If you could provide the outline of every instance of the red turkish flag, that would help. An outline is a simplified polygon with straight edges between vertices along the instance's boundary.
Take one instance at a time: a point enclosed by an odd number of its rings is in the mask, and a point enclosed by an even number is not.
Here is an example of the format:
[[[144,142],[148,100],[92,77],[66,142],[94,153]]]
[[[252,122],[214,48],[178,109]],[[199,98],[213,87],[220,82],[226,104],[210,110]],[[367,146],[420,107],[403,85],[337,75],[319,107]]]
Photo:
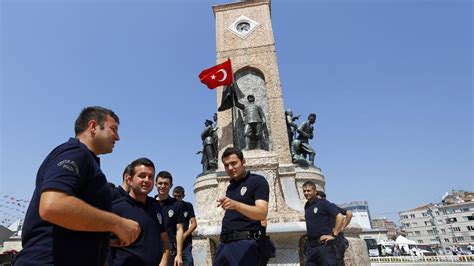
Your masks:
[[[219,86],[228,85],[233,84],[233,75],[230,58],[227,61],[204,70],[199,74],[200,81],[204,84],[210,89],[213,89]]]

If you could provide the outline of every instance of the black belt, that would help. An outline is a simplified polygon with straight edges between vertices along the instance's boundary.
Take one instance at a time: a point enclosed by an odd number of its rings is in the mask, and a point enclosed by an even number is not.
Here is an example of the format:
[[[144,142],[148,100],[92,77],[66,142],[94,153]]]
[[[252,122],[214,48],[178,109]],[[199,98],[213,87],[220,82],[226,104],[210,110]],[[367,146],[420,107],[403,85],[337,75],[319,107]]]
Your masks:
[[[260,236],[259,232],[247,231],[241,231],[239,232],[233,232],[225,234],[221,234],[220,237],[220,241],[225,243],[242,240],[248,240],[252,239],[257,240],[261,237]]]
[[[329,240],[325,242],[320,241],[322,240],[316,239],[312,239],[314,240],[309,240],[307,241],[307,245],[310,247],[315,247],[323,245],[329,245],[333,244],[334,240]]]

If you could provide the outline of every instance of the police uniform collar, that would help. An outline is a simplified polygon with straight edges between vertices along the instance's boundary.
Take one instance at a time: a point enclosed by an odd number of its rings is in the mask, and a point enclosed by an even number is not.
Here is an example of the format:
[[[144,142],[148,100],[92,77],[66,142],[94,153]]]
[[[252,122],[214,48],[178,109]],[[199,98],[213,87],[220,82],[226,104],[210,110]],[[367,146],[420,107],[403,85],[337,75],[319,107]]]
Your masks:
[[[129,193],[126,197],[127,200],[131,203],[136,206],[137,205],[141,206],[142,208],[145,204],[142,202],[137,200],[130,196],[130,195]],[[147,200],[147,199],[148,198],[144,199]]]
[[[76,138],[71,138],[70,137],[69,142],[77,145],[85,149],[90,152],[90,153],[98,164],[100,165],[100,158],[90,150],[89,149],[87,146]]]
[[[321,200],[321,199],[316,196],[314,197],[313,198],[308,200],[306,204],[308,206],[313,204]]]
[[[250,175],[250,171],[247,171],[245,175],[241,178],[239,180],[235,180],[231,178],[230,181],[230,183],[236,183],[245,181],[249,176]]]
[[[166,204],[168,204],[174,202],[174,198],[173,198],[168,195],[168,197],[166,199],[162,200],[159,199],[159,195],[158,194],[154,196],[155,199],[161,203]]]

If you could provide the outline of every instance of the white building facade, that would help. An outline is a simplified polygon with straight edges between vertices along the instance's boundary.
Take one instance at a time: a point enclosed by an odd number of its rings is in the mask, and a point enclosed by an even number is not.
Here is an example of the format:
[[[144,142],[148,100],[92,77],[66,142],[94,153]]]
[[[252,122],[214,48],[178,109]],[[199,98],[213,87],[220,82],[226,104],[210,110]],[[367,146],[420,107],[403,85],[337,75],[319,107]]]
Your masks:
[[[406,234],[407,238],[414,240],[421,244],[428,244],[439,247],[448,247],[453,245],[466,246],[474,242],[474,203],[471,199],[466,200],[460,199],[449,204],[444,202],[439,204],[431,204],[419,207],[413,210],[405,211],[399,213],[401,225]]]

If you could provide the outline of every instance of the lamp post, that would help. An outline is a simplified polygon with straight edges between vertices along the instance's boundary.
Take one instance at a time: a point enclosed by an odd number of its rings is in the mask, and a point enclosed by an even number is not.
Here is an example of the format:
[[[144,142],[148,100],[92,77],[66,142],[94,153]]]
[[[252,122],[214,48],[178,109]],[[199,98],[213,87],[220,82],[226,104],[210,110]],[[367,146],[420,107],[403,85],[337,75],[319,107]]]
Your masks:
[[[443,254],[445,254],[446,250],[438,230],[437,224],[430,205],[429,205],[427,213],[431,216],[431,221],[432,225],[434,225],[437,237],[438,237],[440,243],[442,248]]]

